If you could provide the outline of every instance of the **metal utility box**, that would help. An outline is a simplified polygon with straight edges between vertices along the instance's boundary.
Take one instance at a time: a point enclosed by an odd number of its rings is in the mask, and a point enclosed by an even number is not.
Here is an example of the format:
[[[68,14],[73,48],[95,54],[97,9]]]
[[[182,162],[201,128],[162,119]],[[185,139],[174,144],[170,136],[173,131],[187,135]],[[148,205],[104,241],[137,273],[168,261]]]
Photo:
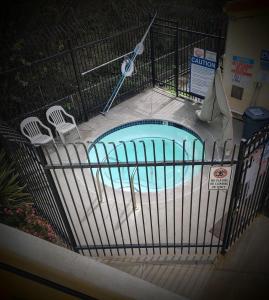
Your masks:
[[[249,107],[244,113],[243,117],[244,123],[243,138],[247,139],[251,137],[253,134],[266,125],[269,124],[269,111],[266,109],[262,107],[257,106]]]

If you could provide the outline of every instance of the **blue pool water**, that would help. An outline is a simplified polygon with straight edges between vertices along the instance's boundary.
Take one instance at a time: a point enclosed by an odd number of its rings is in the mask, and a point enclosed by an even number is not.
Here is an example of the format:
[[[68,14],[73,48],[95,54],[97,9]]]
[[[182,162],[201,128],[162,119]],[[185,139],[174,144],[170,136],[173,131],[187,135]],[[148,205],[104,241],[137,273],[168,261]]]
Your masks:
[[[111,130],[99,137],[89,149],[89,159],[91,163],[104,162],[114,163],[117,162],[143,162],[183,160],[183,154],[185,160],[201,160],[203,153],[203,145],[199,137],[192,131],[174,123],[157,120],[146,120],[124,124]],[[200,171],[200,166],[195,166],[192,171],[192,166],[185,166],[183,171],[183,166],[161,166],[155,167],[153,166],[143,167],[129,167],[93,169],[93,172],[96,177],[98,172],[101,180],[101,174],[105,185],[112,186],[116,189],[122,188],[130,189],[130,178],[133,178],[134,188],[142,192],[165,189],[180,185],[184,181],[188,181]],[[183,142],[185,139],[185,145],[183,151]]]

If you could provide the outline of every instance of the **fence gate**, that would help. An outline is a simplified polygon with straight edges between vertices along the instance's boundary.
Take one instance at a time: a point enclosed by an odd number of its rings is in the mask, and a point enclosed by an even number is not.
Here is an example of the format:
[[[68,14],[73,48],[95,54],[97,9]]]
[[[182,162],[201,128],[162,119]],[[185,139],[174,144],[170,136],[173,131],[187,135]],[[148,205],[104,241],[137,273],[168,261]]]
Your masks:
[[[5,125],[1,125],[1,139],[9,155],[16,163],[22,182],[27,184],[27,189],[31,193],[39,213],[51,223],[68,247],[85,255],[97,256],[116,255],[169,254],[209,254],[224,253],[241,235],[266,203],[266,196],[269,174],[269,125],[247,141],[242,141],[240,147],[235,145],[227,157],[226,144],[221,150],[215,143],[211,146],[197,138],[192,142],[183,141],[181,148],[174,140],[165,139],[144,142],[136,141],[113,143],[84,143],[51,145],[42,149],[34,148],[19,135]],[[221,177],[226,172],[231,173],[229,185],[226,181],[224,189],[217,189],[212,182],[212,175]]]
[[[215,254],[226,251],[252,221],[262,207],[267,187],[269,168],[269,126],[248,141],[243,141],[239,147],[235,145],[227,156],[226,144],[220,149],[217,144],[207,145],[199,139],[192,142],[183,141],[182,148],[174,141],[168,139],[141,142],[137,141],[86,144],[82,143],[55,146],[51,149],[44,148],[44,169],[51,174],[60,197],[76,243],[75,249],[85,255],[97,256],[114,255],[171,254]],[[216,177],[231,173],[230,182],[226,182],[222,188],[214,186],[212,174]]]
[[[117,255],[168,254],[217,254],[223,246],[224,234],[232,189],[232,185],[236,164],[236,154],[238,150],[235,145],[229,156],[225,156],[225,148],[220,150],[216,144],[209,146],[199,139],[192,142],[183,142],[183,149],[177,142],[167,139],[161,139],[160,141],[105,143],[88,144],[82,143],[52,146],[53,149],[44,148],[44,158],[43,165],[45,170],[50,173],[53,179],[76,241],[76,250],[83,254],[94,256]],[[223,190],[209,189],[209,179],[212,166],[231,171],[231,183]]]
[[[202,24],[196,23],[185,24],[173,21],[165,20],[157,18],[151,31],[151,56],[153,85],[158,85],[175,94],[176,96],[187,97],[197,101],[200,101],[203,97],[191,92],[190,83],[191,58],[194,54],[194,48],[201,48],[205,54],[207,50],[216,54],[216,59],[217,65],[221,61],[221,57],[224,53],[226,25],[225,21],[220,24],[216,23],[214,26],[208,27]]]

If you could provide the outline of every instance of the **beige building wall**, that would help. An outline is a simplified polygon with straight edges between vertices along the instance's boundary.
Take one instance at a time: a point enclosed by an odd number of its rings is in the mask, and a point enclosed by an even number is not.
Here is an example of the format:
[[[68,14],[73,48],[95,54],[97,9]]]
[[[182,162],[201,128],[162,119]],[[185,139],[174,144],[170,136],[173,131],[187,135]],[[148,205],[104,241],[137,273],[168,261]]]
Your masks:
[[[261,50],[264,49],[269,50],[269,14],[261,15],[248,12],[242,15],[230,16],[227,35],[226,48],[223,64],[224,69],[223,72],[223,80],[224,86],[232,111],[242,114],[256,99],[256,105],[262,106],[269,109],[269,72],[265,72],[268,74],[268,80],[257,85],[260,80],[260,73],[261,69],[260,64],[260,60]],[[244,87],[242,98],[242,100],[231,97],[232,84],[236,84],[232,82],[232,60],[233,56],[237,56],[254,59],[254,66],[252,70],[252,75],[248,83]]]

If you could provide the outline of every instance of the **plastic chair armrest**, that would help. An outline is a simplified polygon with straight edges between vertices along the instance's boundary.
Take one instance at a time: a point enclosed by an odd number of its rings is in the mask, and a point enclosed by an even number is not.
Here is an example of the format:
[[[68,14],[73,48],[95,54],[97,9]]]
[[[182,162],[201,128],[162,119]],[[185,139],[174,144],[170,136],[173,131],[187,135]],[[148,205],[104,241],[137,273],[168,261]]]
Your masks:
[[[32,140],[31,136],[27,134],[26,129],[25,131],[25,127],[21,128],[21,130],[24,136],[25,136],[29,139]]]
[[[49,136],[53,138],[53,136],[50,128],[46,126],[41,122],[39,122],[41,126],[47,130],[49,134]]]
[[[64,111],[64,113],[67,117],[71,118],[71,119],[73,123],[73,124],[77,125],[76,124],[75,120],[73,116]]]
[[[52,121],[51,121],[49,116],[47,116],[47,121],[52,125],[55,127],[56,127],[56,124]]]

